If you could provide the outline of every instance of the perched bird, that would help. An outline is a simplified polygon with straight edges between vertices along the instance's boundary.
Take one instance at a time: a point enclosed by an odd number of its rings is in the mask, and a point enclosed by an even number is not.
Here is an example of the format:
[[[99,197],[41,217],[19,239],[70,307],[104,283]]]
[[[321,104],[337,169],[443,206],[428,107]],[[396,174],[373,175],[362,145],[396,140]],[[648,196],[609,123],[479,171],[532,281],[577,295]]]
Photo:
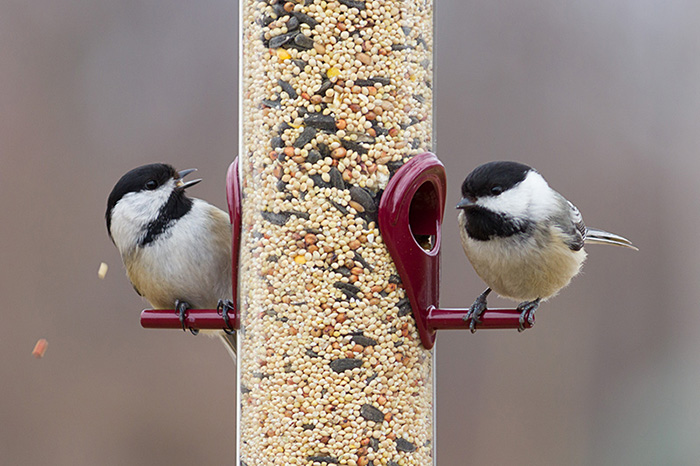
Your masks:
[[[229,303],[232,298],[231,265],[231,227],[228,214],[202,200],[187,197],[185,190],[201,181],[201,178],[184,183],[183,178],[196,169],[177,171],[169,164],[155,163],[136,168],[128,172],[117,182],[108,198],[106,214],[106,222],[109,235],[119,251],[128,277],[137,293],[145,298],[156,309],[177,308],[184,330],[187,310],[191,308],[211,309],[220,306],[219,300]],[[233,332],[218,332],[235,360],[236,337]]]
[[[550,187],[538,172],[525,164],[508,161],[495,161],[478,166],[465,179],[461,188],[462,199],[457,205],[462,246],[475,271],[488,287],[475,301],[465,319],[469,320],[472,332],[487,307],[486,298],[492,290],[504,297],[519,301],[521,332],[526,321],[534,322],[534,313],[540,302],[557,294],[579,271],[586,257],[583,244],[608,244],[637,249],[628,239],[602,230],[586,227],[578,208]]]

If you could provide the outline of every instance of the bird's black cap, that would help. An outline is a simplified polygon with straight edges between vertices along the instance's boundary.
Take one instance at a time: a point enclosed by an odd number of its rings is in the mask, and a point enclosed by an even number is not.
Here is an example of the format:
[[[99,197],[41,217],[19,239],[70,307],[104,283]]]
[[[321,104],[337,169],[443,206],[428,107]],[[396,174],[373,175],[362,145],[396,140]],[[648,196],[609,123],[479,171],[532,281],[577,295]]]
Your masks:
[[[491,195],[497,195],[511,188],[524,180],[528,172],[534,169],[526,165],[518,162],[506,161],[494,161],[483,164],[477,167],[467,176],[462,185],[461,190],[463,198],[474,200],[480,197]]]
[[[130,192],[137,192],[150,189],[156,189],[172,178],[177,179],[179,176],[177,171],[171,165],[162,163],[154,163],[135,168],[124,174],[116,184],[109,196],[106,214],[107,220],[109,224],[110,212],[120,199]]]

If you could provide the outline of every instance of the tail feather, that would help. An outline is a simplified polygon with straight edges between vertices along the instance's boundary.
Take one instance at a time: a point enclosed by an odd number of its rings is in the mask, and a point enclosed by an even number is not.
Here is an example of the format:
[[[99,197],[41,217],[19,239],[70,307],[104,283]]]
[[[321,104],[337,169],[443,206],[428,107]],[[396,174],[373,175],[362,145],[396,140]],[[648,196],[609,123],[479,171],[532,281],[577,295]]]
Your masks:
[[[635,250],[639,249],[629,240],[621,236],[603,230],[592,228],[588,228],[586,234],[585,243],[590,244],[606,244],[629,248]]]
[[[224,344],[234,362],[237,362],[237,333],[228,334],[224,332],[219,333],[221,340]]]

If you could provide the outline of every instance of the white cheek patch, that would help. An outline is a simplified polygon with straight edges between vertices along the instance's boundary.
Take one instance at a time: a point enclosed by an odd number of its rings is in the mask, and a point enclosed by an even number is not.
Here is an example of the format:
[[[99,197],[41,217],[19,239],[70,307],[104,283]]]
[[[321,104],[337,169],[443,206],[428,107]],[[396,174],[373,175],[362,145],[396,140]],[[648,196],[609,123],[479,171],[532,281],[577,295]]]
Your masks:
[[[173,188],[171,181],[155,190],[134,192],[128,193],[119,200],[112,210],[111,233],[117,247],[123,253],[135,247],[149,223],[157,218],[161,208],[168,200]]]
[[[556,199],[552,194],[551,189],[542,176],[531,170],[522,182],[496,196],[488,196],[477,200],[477,204],[491,211],[505,214],[512,218],[539,221],[549,217],[556,208]]]
[[[529,197],[522,187],[522,182],[514,187],[504,192],[497,196],[489,196],[477,199],[477,204],[491,211],[501,213],[506,213],[513,217],[519,217],[524,216],[527,212],[529,204]]]

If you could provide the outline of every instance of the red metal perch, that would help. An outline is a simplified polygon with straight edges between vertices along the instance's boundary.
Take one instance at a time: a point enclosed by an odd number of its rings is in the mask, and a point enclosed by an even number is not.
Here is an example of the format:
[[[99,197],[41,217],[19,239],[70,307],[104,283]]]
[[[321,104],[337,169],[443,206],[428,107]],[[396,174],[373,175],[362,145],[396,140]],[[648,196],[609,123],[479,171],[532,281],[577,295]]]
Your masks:
[[[429,305],[426,318],[427,326],[433,333],[437,330],[446,329],[469,329],[469,321],[464,319],[469,309],[438,309]],[[189,309],[186,315],[185,322],[186,328],[196,330],[222,330],[227,328],[221,311],[216,309]],[[481,317],[481,323],[476,324],[476,329],[517,329],[519,325],[520,310],[512,309],[488,309]],[[146,309],[141,312],[141,325],[145,328],[182,329],[177,310],[172,309],[162,310]],[[525,322],[525,328],[530,328],[533,324]],[[230,318],[233,323],[233,314],[229,311]]]
[[[187,329],[198,330],[223,330],[227,328],[221,311],[216,309],[189,309],[186,314],[185,321],[185,325]],[[141,324],[143,328],[181,329],[178,311],[173,309],[160,310],[146,309],[141,312]],[[229,312],[230,318],[233,324],[233,314]]]

